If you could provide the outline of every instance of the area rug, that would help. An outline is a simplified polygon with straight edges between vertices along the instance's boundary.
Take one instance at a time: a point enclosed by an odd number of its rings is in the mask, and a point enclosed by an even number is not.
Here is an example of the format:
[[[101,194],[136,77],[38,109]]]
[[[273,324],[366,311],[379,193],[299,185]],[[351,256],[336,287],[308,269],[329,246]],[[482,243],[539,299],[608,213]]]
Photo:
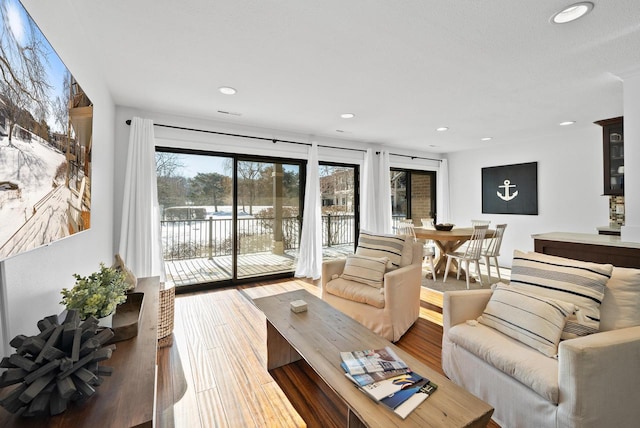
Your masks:
[[[463,280],[458,280],[454,277],[448,277],[446,282],[443,282],[442,277],[437,277],[437,281],[433,281],[432,277],[429,275],[428,279],[423,277],[422,282],[422,286],[442,293],[446,291],[463,290],[467,290],[466,282]],[[489,288],[488,283],[484,281],[484,285],[485,286],[481,287],[479,282],[470,283],[469,289],[474,289]]]
[[[443,275],[436,276],[436,281],[433,281],[431,274],[423,270],[422,286],[442,293],[446,291],[463,290],[467,290],[466,282],[461,275],[461,280],[457,280],[455,274],[447,276],[447,282],[443,282]],[[489,289],[489,279],[481,267],[483,285],[481,286],[479,282],[471,282],[469,288],[470,289]],[[510,279],[510,269],[501,268],[502,283],[508,283]],[[492,274],[491,283],[495,283],[499,282],[493,271]]]

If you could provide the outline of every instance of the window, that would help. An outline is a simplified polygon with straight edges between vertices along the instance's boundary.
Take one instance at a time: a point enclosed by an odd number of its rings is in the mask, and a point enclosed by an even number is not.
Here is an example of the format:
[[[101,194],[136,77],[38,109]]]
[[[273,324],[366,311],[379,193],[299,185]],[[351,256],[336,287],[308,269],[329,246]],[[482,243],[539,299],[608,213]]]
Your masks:
[[[407,218],[413,219],[415,225],[420,226],[422,218],[436,217],[436,185],[435,172],[431,171],[423,171],[391,168],[390,174],[391,182],[391,190],[392,212],[394,227],[399,220]]]

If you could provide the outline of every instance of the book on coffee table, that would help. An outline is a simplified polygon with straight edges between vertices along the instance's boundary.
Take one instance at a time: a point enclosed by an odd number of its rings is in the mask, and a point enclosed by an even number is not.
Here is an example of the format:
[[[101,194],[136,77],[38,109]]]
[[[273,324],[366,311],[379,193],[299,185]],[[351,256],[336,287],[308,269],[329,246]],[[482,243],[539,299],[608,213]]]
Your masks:
[[[408,369],[408,367],[389,346],[385,348],[347,352],[340,352],[341,358],[349,374],[354,375],[384,371]]]

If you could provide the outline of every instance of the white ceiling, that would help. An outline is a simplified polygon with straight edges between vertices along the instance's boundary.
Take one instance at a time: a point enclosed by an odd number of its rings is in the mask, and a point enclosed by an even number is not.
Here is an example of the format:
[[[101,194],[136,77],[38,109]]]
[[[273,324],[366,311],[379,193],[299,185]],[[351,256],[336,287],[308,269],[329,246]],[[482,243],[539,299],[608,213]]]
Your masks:
[[[376,143],[413,150],[447,152],[477,148],[495,144],[529,143],[574,131],[579,127],[594,127],[593,121],[622,115],[622,83],[615,74],[640,64],[640,0],[594,0],[594,10],[581,20],[563,25],[550,24],[550,16],[573,1],[458,0],[454,1],[432,0],[187,0],[178,2],[165,0],[67,0],[60,7],[67,10],[56,18],[57,28],[71,28],[92,47],[86,59],[99,65],[116,104],[146,110],[363,142]],[[217,89],[225,84],[239,90],[233,97],[220,94]],[[559,127],[559,121],[575,120],[573,127]],[[340,113],[356,113],[355,119],[340,119]],[[440,125],[451,128],[445,133],[434,131]],[[241,114],[237,116],[220,114],[219,110]],[[479,141],[486,136],[494,137],[490,142]]]

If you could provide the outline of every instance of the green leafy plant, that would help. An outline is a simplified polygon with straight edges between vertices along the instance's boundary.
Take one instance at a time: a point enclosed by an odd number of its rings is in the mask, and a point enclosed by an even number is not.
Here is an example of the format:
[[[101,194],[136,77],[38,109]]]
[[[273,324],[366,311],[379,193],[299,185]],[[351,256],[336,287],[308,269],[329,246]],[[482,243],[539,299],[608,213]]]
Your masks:
[[[116,306],[126,301],[126,292],[131,286],[125,281],[126,277],[122,271],[112,268],[107,267],[102,263],[100,263],[100,270],[85,277],[76,274],[72,274],[76,280],[75,286],[71,289],[63,288],[61,292],[63,297],[60,303],[65,305],[69,309],[78,309],[81,319],[85,319],[90,316],[101,318],[109,315],[115,311]]]

